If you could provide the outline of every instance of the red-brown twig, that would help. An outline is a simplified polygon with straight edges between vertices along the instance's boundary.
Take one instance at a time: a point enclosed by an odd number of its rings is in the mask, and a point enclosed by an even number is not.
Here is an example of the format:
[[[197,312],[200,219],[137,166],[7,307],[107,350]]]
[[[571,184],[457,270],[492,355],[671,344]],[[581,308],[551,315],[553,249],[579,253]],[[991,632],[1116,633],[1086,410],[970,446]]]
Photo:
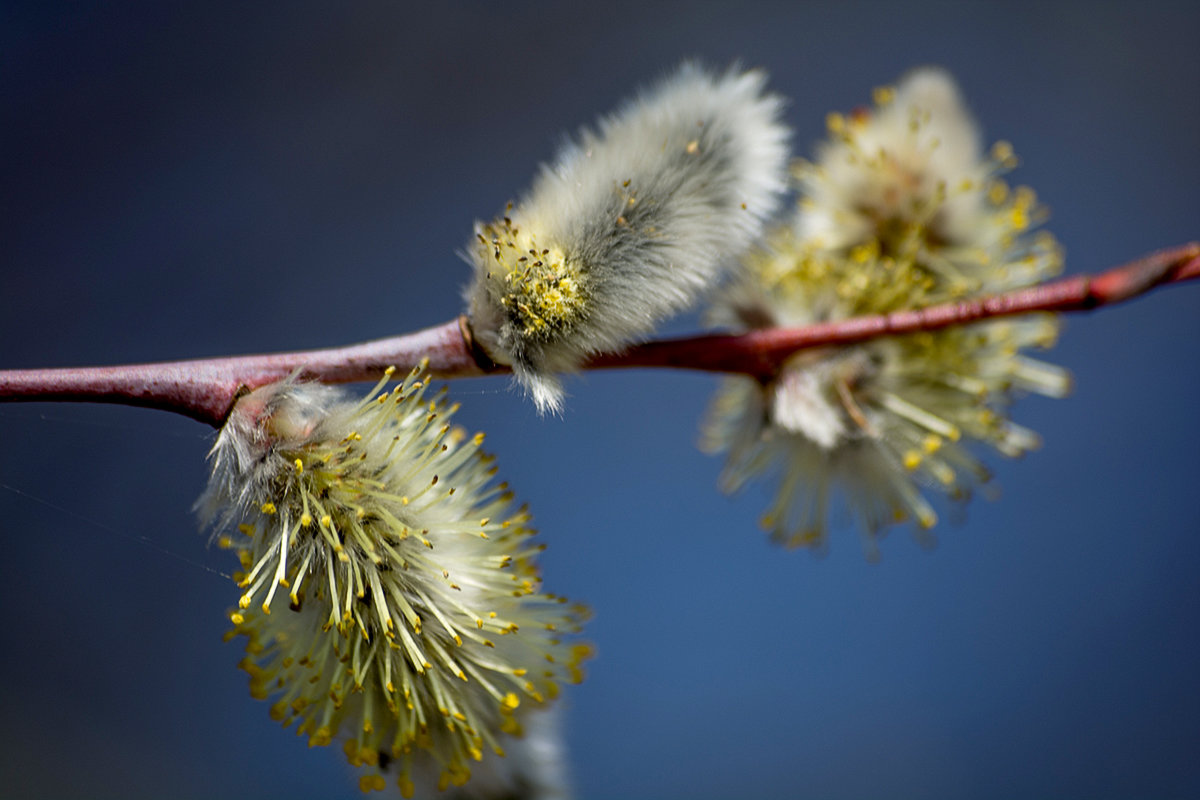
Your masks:
[[[1200,278],[1200,242],[1181,246],[1162,250],[1096,275],[1079,275],[1003,294],[884,315],[856,317],[795,328],[760,329],[739,335],[713,335],[647,342],[624,353],[599,356],[589,363],[589,368],[626,367],[674,367],[708,371],[738,373],[769,379],[788,355],[801,349],[851,344],[876,337],[932,330],[993,318],[1042,311],[1065,312],[1084,311],[1129,300],[1159,285]]]
[[[376,379],[388,365],[406,369],[428,357],[432,373],[448,378],[488,374],[477,364],[477,357],[468,346],[459,319],[417,332],[346,347],[297,352],[116,366],[0,371],[0,401],[71,401],[104,402],[155,408],[179,413],[215,426],[222,424],[240,393],[277,381],[300,369],[308,377],[332,383]]]
[[[465,319],[461,318],[426,330],[352,346],[299,352],[120,366],[0,371],[0,401],[91,401],[150,407],[179,413],[219,427],[240,393],[283,378],[300,369],[306,377],[332,383],[373,380],[388,366],[407,369],[428,357],[430,372],[441,378],[456,378],[507,372],[507,368],[492,363],[473,341]],[[984,319],[1040,311],[1077,312],[1132,299],[1159,285],[1200,278],[1200,244],[1193,243],[1157,252],[1094,276],[1081,275],[1005,294],[879,316],[860,317],[790,329],[764,329],[736,335],[720,334],[647,342],[620,353],[596,356],[586,368],[666,367],[745,374],[769,379],[788,355],[800,349],[850,344],[881,336],[932,330]]]

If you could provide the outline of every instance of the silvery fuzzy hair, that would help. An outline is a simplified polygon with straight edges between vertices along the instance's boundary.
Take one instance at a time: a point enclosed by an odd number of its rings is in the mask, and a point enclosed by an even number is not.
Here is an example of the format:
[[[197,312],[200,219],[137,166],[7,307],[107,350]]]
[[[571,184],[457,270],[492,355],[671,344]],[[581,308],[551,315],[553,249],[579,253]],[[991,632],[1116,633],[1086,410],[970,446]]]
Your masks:
[[[574,370],[591,354],[615,350],[652,331],[660,320],[689,306],[720,279],[722,270],[755,242],[785,188],[789,132],[779,119],[782,99],[764,92],[765,74],[732,68],[718,75],[690,62],[663,81],[640,94],[561,151],[555,164],[543,167],[530,192],[496,221],[476,225],[476,238],[467,252],[476,272],[466,292],[474,337],[495,362],[511,365],[519,382],[531,393],[540,410],[560,410],[564,393],[556,373]]]

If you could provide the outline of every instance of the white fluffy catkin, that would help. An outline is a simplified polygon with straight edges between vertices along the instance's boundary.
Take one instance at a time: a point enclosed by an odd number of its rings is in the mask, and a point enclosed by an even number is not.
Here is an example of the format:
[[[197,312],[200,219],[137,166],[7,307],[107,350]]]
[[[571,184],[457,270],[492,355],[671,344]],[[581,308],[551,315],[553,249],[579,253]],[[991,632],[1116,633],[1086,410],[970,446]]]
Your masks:
[[[781,98],[764,93],[765,74],[732,68],[718,75],[689,62],[656,86],[644,91],[563,149],[554,165],[544,166],[528,195],[492,223],[479,223],[468,255],[474,266],[474,279],[466,293],[474,335],[495,362],[510,365],[541,411],[561,409],[563,391],[556,373],[574,370],[591,354],[615,350],[652,331],[661,319],[688,307],[719,280],[723,269],[754,243],[785,190],[789,132],[780,120]]]

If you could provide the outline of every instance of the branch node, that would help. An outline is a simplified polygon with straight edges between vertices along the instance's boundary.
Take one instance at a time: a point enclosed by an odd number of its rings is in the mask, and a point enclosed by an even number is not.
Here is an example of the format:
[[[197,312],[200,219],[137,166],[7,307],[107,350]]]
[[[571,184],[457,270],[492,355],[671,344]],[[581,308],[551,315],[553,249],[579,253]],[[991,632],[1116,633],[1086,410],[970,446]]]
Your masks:
[[[475,361],[479,369],[485,373],[492,373],[497,371],[501,368],[487,353],[474,335],[468,315],[463,314],[458,317],[458,326],[467,350]]]

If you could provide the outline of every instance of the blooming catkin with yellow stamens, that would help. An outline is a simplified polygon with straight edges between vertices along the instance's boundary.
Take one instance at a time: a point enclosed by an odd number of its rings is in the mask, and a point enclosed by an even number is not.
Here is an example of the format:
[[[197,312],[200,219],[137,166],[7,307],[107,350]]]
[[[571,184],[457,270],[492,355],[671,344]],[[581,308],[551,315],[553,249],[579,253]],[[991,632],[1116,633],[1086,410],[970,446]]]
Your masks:
[[[910,260],[936,281],[940,296],[1000,291],[1044,280],[1061,269],[1061,254],[1050,235],[1023,236],[1046,218],[1032,191],[1025,186],[1011,191],[1000,177],[1018,163],[1010,145],[1002,141],[985,154],[981,135],[952,78],[939,68],[922,68],[909,73],[895,89],[876,90],[876,108],[844,117],[835,114],[829,140],[819,147],[816,162],[800,162],[795,172],[804,196],[795,224],[798,237],[806,247],[830,255],[850,257],[855,248],[871,247],[883,258]]]
[[[495,361],[509,365],[541,410],[560,408],[563,391],[556,373],[575,370],[589,354],[617,349],[650,332],[660,320],[691,305],[761,233],[763,223],[774,211],[786,183],[787,129],[779,122],[781,99],[764,93],[764,74],[733,69],[719,76],[688,63],[674,75],[638,97],[563,150],[555,164],[544,168],[528,195],[496,221],[478,224],[467,253],[475,269],[467,295],[471,324],[477,340]]]
[[[796,353],[766,385],[747,379],[727,379],[718,395],[703,434],[705,448],[730,454],[722,485],[730,491],[772,468],[782,473],[778,498],[763,520],[775,539],[791,546],[824,547],[829,519],[843,502],[874,548],[874,535],[891,523],[910,519],[920,532],[933,526],[937,518],[919,483],[963,500],[989,474],[967,445],[979,441],[1013,457],[1038,445],[1036,434],[1008,420],[1005,412],[1014,392],[1028,391],[1056,397],[1066,393],[1070,381],[1064,370],[1021,355],[1024,348],[1050,346],[1057,333],[1057,320],[1048,314],[1024,317]],[[995,175],[1015,161],[1007,144],[995,148],[991,158],[982,156],[978,132],[949,77],[934,69],[914,72],[895,89],[878,91],[875,111],[831,119],[832,142],[820,149],[821,159],[799,169],[803,197],[793,225],[774,232],[765,248],[747,260],[745,275],[714,308],[714,319],[737,329],[801,325],[926,306],[1036,283],[1058,272],[1062,256],[1049,233],[1025,233],[1044,214],[1028,190],[1009,191]]]
[[[211,485],[200,503],[207,518],[232,537],[243,567],[236,577],[243,593],[231,620],[247,641],[242,667],[251,675],[251,694],[272,701],[271,715],[320,746],[342,739],[348,761],[364,769],[363,790],[382,788],[384,767],[393,767],[402,795],[413,792],[413,777],[435,765],[443,784],[462,785],[471,775],[471,763],[501,755],[510,737],[520,736],[524,715],[553,700],[562,684],[579,682],[589,646],[573,641],[587,610],[542,591],[527,510],[511,508],[512,492],[494,481],[492,459],[478,451],[483,436],[468,437],[448,423],[454,411],[442,395],[426,401],[426,384],[418,368],[389,393],[382,383],[360,402],[326,386],[288,381],[262,388],[240,399],[213,449]]]

